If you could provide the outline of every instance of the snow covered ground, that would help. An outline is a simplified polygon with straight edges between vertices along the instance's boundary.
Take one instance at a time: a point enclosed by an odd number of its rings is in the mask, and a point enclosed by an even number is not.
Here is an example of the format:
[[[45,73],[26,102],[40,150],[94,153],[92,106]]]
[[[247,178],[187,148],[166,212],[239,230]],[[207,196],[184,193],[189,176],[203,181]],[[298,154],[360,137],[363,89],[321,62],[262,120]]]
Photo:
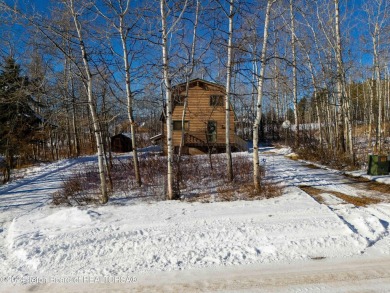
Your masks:
[[[336,171],[311,168],[301,162],[284,157],[288,150],[268,149],[261,155],[269,176],[285,187],[283,196],[266,200],[204,203],[172,201],[130,202],[124,205],[111,202],[105,206],[75,207],[54,207],[49,205],[50,194],[59,189],[63,179],[84,163],[91,164],[95,159],[89,156],[78,160],[66,160],[33,169],[22,179],[0,188],[0,261],[0,291],[9,292],[33,290],[62,292],[96,290],[109,291],[114,288],[120,292],[130,290],[137,292],[159,292],[163,287],[165,291],[178,292],[214,291],[233,292],[259,292],[262,286],[268,292],[347,292],[338,290],[345,288],[352,292],[385,292],[390,286],[390,198],[367,189]],[[383,202],[367,207],[356,207],[333,195],[333,190],[352,196],[380,196]],[[324,202],[320,203],[299,188],[300,184],[321,189]]]

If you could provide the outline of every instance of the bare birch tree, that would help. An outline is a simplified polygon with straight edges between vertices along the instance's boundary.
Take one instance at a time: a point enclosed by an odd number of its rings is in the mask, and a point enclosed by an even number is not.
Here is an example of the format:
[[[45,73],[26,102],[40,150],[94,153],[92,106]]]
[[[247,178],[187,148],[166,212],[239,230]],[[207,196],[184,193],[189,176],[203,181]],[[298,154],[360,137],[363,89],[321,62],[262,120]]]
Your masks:
[[[352,156],[353,156],[352,126],[351,122],[350,111],[350,106],[349,97],[347,97],[346,88],[346,84],[344,64],[342,56],[342,49],[340,27],[339,4],[339,0],[334,0],[335,14],[335,32],[336,42],[335,49],[337,65],[337,94],[341,107],[341,111],[343,115],[343,122],[344,126],[343,133],[347,132],[346,133],[347,137],[344,140],[347,146],[347,153]]]
[[[131,77],[130,54],[132,53],[128,43],[129,35],[131,31],[126,21],[127,18],[130,14],[131,7],[130,6],[131,0],[104,0],[105,5],[110,10],[106,13],[113,13],[113,16],[108,15],[97,6],[95,6],[100,15],[102,15],[114,28],[119,34],[121,43],[122,51],[123,70],[125,75],[125,87],[127,106],[127,114],[130,126],[134,170],[136,182],[139,186],[143,185],[140,174],[137,147],[136,129],[135,125],[133,105],[133,95]]]
[[[233,175],[234,177],[233,170],[231,149],[230,135],[231,131],[230,126],[230,119],[231,89],[232,69],[233,65],[232,64],[232,51],[234,16],[235,12],[234,11],[234,0],[230,0],[229,5],[229,11],[228,16],[229,22],[228,41],[227,64],[226,90],[225,103],[225,141],[226,147],[227,169],[227,179],[229,182],[233,181]]]
[[[370,4],[366,3],[363,8],[368,17],[367,22],[372,43],[373,66],[374,68],[373,78],[375,81],[375,91],[378,104],[377,112],[378,114],[376,132],[375,148],[380,154],[382,150],[382,128],[385,124],[383,120],[383,85],[381,79],[381,58],[380,51],[382,43],[383,33],[389,25],[388,20],[390,9],[388,0],[372,0]],[[374,94],[373,92],[374,88],[371,89],[373,99]]]
[[[261,62],[261,66],[258,78],[257,79],[257,93],[256,112],[256,116],[253,127],[253,175],[254,185],[255,189],[259,191],[261,189],[260,180],[260,169],[258,148],[259,140],[259,127],[261,119],[262,111],[263,90],[265,69],[266,69],[266,57],[267,51],[268,31],[271,12],[272,7],[277,0],[268,0],[266,8],[264,25],[263,36],[263,43],[260,62]]]
[[[98,160],[99,175],[100,179],[101,201],[103,204],[107,203],[108,199],[105,170],[104,163],[104,148],[103,144],[102,133],[96,108],[96,102],[93,91],[93,77],[90,66],[89,61],[89,55],[86,48],[85,43],[83,36],[82,24],[80,20],[80,15],[82,15],[85,8],[84,6],[78,7],[75,6],[74,0],[66,0],[65,4],[66,4],[73,19],[75,27],[77,33],[78,43],[79,47],[80,47],[83,65],[83,79],[85,87],[87,92],[88,104],[91,114],[96,143]]]
[[[299,131],[298,110],[298,106],[297,83],[297,68],[296,45],[295,24],[294,7],[293,0],[290,0],[290,5],[289,3],[290,11],[290,17],[291,41],[292,63],[292,71],[293,77],[292,75],[293,85],[293,96],[294,114],[294,118],[296,127],[295,134],[295,147],[297,148],[299,145]]]
[[[180,169],[180,160],[183,146],[185,142],[185,121],[187,112],[188,98],[189,84],[191,79],[194,72],[195,64],[196,62],[195,57],[195,53],[197,38],[197,33],[199,18],[200,5],[200,1],[198,0],[196,2],[195,21],[194,19],[193,33],[190,53],[188,57],[188,66],[185,66],[184,71],[185,69],[185,79],[186,81],[184,102],[182,115],[181,138],[180,142],[178,163]]]
[[[173,113],[172,104],[172,91],[171,78],[169,68],[170,64],[169,62],[169,58],[168,37],[172,32],[179,21],[180,21],[187,6],[187,1],[183,2],[183,7],[179,16],[174,20],[173,24],[169,28],[167,20],[168,16],[168,4],[166,0],[160,0],[161,28],[161,42],[162,54],[163,76],[163,81],[165,89],[166,117],[167,132],[166,136],[167,144],[167,198],[171,200],[176,198],[174,187],[174,176],[173,165],[174,161],[173,140],[173,128],[172,111]]]

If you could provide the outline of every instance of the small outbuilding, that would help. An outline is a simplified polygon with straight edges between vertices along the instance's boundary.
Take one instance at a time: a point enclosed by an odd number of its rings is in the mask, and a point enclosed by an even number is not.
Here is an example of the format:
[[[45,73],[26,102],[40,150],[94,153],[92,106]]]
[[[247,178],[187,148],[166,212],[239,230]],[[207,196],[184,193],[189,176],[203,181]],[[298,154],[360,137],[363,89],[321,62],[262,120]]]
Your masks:
[[[132,146],[131,133],[121,133],[111,137],[111,150],[114,152],[128,152],[132,151]]]

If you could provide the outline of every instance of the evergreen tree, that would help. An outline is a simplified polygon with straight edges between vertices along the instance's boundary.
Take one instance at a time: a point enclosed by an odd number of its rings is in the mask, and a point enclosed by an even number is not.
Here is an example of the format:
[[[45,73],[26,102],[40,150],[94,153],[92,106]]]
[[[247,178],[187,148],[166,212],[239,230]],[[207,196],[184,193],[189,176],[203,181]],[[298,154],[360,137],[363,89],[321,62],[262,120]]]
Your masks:
[[[15,156],[24,154],[31,140],[35,130],[39,127],[40,120],[36,114],[32,109],[32,106],[37,104],[34,100],[29,89],[30,82],[27,77],[22,77],[20,67],[12,57],[7,57],[0,69],[0,154],[3,154],[5,159],[5,169],[3,182],[7,182],[10,178],[10,171],[14,166],[14,160]]]

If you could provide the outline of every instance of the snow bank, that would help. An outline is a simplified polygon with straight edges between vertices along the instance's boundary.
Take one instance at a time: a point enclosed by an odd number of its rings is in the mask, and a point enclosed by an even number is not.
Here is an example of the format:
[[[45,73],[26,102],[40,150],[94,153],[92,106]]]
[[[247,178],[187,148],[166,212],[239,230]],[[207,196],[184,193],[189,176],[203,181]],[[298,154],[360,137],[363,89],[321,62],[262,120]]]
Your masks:
[[[379,183],[388,184],[390,185],[390,175],[381,175],[375,176],[371,175],[367,175],[367,171],[365,170],[360,170],[356,171],[346,172],[346,174],[347,174],[354,177],[360,177],[368,179]]]
[[[58,278],[70,276],[122,276],[127,274],[246,264],[256,264],[327,258],[340,258],[363,254],[385,257],[390,255],[390,204],[383,203],[365,208],[357,208],[329,194],[322,194],[326,200],[325,204],[321,204],[299,189],[301,185],[316,187],[325,191],[339,191],[352,196],[365,195],[366,191],[355,185],[335,171],[308,168],[301,162],[288,159],[282,155],[292,153],[290,149],[262,148],[261,158],[267,177],[285,186],[285,193],[281,197],[259,201],[220,202],[203,204],[174,201],[151,202],[130,202],[124,205],[111,201],[108,205],[78,208],[52,207],[46,205],[50,194],[59,188],[64,177],[81,167],[78,163],[92,163],[93,157],[65,161],[48,166],[9,186],[1,188],[0,219],[0,244],[3,248],[0,252],[0,276],[18,275],[50,278],[54,276]]]
[[[12,255],[12,270],[32,275],[73,275],[78,274],[109,275],[160,270],[177,270],[214,265],[228,265],[285,261],[323,257],[339,257],[359,254],[368,245],[365,240],[346,226],[340,219],[325,206],[317,203],[302,191],[289,192],[282,197],[263,201],[212,203],[208,204],[173,202],[162,202],[129,206],[110,206],[85,209],[77,208],[43,209],[38,213],[23,216],[14,220],[9,229],[7,243]]]

